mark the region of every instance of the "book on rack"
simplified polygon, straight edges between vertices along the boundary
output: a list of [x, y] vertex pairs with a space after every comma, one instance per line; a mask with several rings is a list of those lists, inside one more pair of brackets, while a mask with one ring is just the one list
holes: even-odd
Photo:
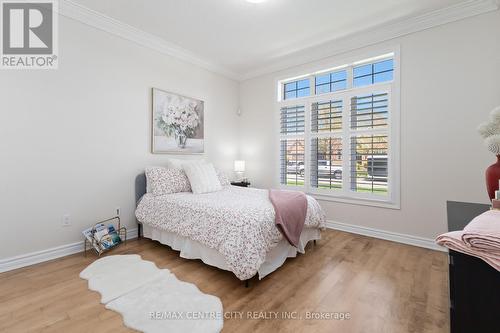
[[92, 228], [88, 228], [82, 231], [82, 233], [86, 239], [99, 254], [101, 251], [101, 249], [99, 245], [96, 241], [94, 237], [94, 227], [90, 227]]
[[86, 238], [93, 246], [98, 252], [108, 249], [122, 242], [118, 233], [113, 225], [111, 224], [107, 226], [103, 223], [99, 223], [93, 227], [87, 229], [82, 232]]

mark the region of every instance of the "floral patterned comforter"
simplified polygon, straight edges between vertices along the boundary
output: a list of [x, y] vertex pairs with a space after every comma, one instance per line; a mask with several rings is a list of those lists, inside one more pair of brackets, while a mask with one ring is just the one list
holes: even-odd
[[[202, 194], [195, 194], [188, 192], [169, 194], [156, 197], [148, 193], [144, 195], [136, 211], [136, 217], [142, 223], [160, 229], [176, 233], [214, 249], [223, 255], [229, 268], [241, 280], [249, 279], [256, 274], [259, 267], [265, 260], [266, 254], [284, 238], [275, 225], [275, 214], [274, 209], [269, 199], [267, 190], [226, 186], [220, 191]], [[313, 197], [307, 196], [308, 205], [305, 228], [324, 228], [325, 215], [318, 203]]]

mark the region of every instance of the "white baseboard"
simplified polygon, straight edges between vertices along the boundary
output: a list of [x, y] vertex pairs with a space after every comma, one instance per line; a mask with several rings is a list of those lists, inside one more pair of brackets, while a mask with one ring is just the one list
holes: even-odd
[[[440, 251], [448, 251], [444, 248], [439, 246], [431, 239], [414, 236], [359, 226], [331, 221], [327, 221], [326, 226], [328, 228], [367, 236], [406, 244], [430, 249]], [[62, 257], [81, 252], [84, 250], [82, 241], [74, 243], [68, 244], [44, 250], [8, 258], [0, 260], [0, 273], [28, 266]], [[127, 239], [137, 238], [138, 228], [127, 230]]]
[[[34, 252], [0, 260], [0, 273], [32, 265], [66, 256], [84, 251], [84, 246], [83, 241], [81, 241], [44, 250]], [[139, 229], [136, 228], [127, 230], [127, 239], [137, 238], [138, 230]]]
[[387, 231], [366, 227], [331, 221], [327, 221], [326, 224], [327, 228], [338, 230], [361, 235], [397, 242], [438, 251], [446, 252], [447, 249], [436, 244], [434, 240], [426, 238], [404, 234]]
[[135, 228], [131, 229], [127, 229], [127, 239], [133, 239], [138, 237], [138, 228]]

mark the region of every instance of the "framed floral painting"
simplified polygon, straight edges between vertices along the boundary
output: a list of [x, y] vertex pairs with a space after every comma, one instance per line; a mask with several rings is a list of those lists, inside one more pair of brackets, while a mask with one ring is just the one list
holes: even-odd
[[152, 153], [187, 154], [200, 154], [204, 153], [204, 101], [153, 88], [152, 93]]

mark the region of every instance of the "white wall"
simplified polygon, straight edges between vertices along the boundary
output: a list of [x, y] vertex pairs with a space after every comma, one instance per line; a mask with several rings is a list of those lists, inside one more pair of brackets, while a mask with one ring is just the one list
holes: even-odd
[[[191, 65], [155, 52], [109, 34], [61, 16], [59, 34], [59, 70], [37, 71], [0, 71], [0, 219], [1, 223], [0, 242], [0, 259], [70, 243], [82, 240], [81, 230], [99, 220], [113, 215], [117, 206], [121, 207], [125, 225], [130, 228], [135, 227], [134, 208], [134, 178], [146, 165], [161, 165], [168, 156], [150, 154], [151, 88], [154, 87], [204, 99], [206, 116], [205, 125], [206, 157], [222, 168], [230, 170], [237, 153], [237, 133], [238, 83]], [[67, 213], [71, 214], [72, 227], [61, 227], [62, 216]]]
[[[497, 11], [423, 31], [351, 53], [361, 53], [392, 45], [401, 45], [401, 208], [396, 210], [323, 201], [319, 202], [326, 211], [329, 220], [428, 238], [432, 238], [446, 230], [446, 200], [452, 200], [488, 203], [484, 182], [484, 169], [495, 160], [483, 146], [476, 129], [477, 125], [487, 118], [489, 111], [500, 104], [500, 12]], [[256, 187], [276, 187], [279, 180], [275, 176], [278, 160], [275, 149], [278, 138], [278, 126], [275, 106], [275, 80], [279, 77], [291, 77], [309, 72], [320, 64], [327, 68], [339, 58], [350, 55], [341, 55], [242, 82], [240, 90], [240, 105], [242, 112], [240, 134], [240, 157], [247, 161], [247, 175]]]
[[[247, 175], [256, 187], [272, 187], [278, 183], [274, 175], [278, 163], [273, 148], [277, 141], [274, 81], [277, 76], [301, 74], [319, 63], [309, 64], [246, 81], [241, 84], [61, 16], [59, 38], [60, 61], [58, 71], [0, 71], [0, 217], [0, 259], [71, 243], [81, 240], [81, 231], [97, 220], [113, 215], [116, 207], [120, 205], [125, 225], [134, 228], [134, 178], [145, 166], [163, 164], [168, 156], [150, 154], [151, 87], [155, 87], [204, 99], [206, 103], [206, 157], [223, 169], [231, 170], [233, 160], [238, 157], [247, 160]], [[410, 35], [384, 44], [401, 46], [402, 67], [401, 142], [401, 210], [394, 210], [321, 201], [330, 220], [425, 237], [433, 237], [446, 229], [445, 200], [487, 202], [483, 176], [484, 169], [494, 161], [483, 146], [475, 128], [500, 101], [500, 38], [500, 12], [494, 12]], [[61, 227], [62, 215], [71, 214], [71, 227]], [[235, 115], [239, 105], [242, 111], [241, 119]], [[334, 62], [337, 56], [321, 62]]]

